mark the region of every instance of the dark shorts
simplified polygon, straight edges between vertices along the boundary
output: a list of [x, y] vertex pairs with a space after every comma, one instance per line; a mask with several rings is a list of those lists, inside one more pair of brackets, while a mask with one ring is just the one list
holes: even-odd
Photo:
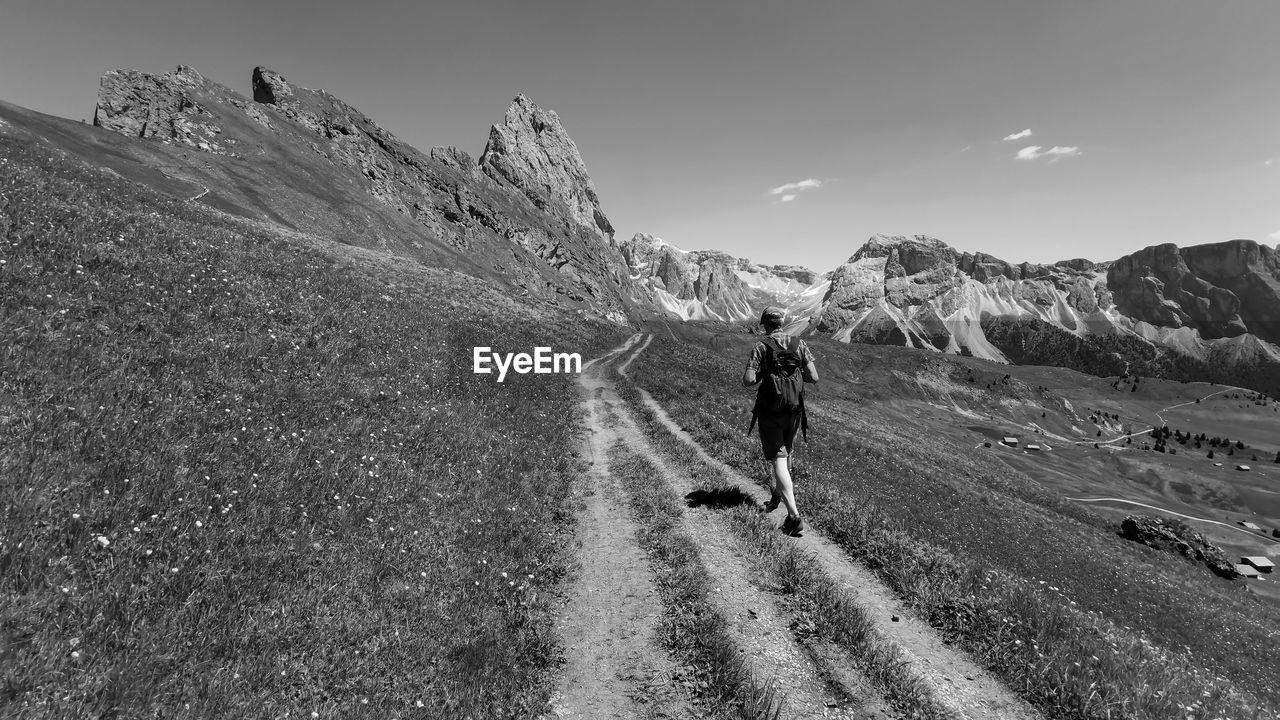
[[800, 413], [777, 415], [759, 415], [758, 422], [761, 442], [764, 453], [765, 459], [787, 458], [792, 450], [795, 438], [801, 426], [801, 417]]

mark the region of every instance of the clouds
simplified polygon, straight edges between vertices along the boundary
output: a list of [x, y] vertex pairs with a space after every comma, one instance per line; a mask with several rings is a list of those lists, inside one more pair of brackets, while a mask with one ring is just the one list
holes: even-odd
[[[1079, 146], [1053, 146], [1046, 150], [1040, 145], [1025, 146], [1016, 153], [1015, 159], [1025, 161], [1035, 161], [1046, 157], [1050, 163], [1068, 157], [1074, 157], [1081, 154]], [[1033, 133], [1031, 128], [1026, 129], [1007, 135], [1000, 142], [1010, 142], [1030, 137]]]
[[823, 181], [815, 178], [808, 178], [800, 181], [788, 183], [769, 189], [768, 193], [773, 196], [778, 197], [780, 202], [791, 202], [802, 192], [819, 188], [823, 186]]
[[1268, 235], [1268, 238], [1275, 241], [1280, 241], [1280, 230], [1278, 230]]
[[1041, 146], [1036, 145], [1022, 148], [1017, 153], [1015, 157], [1019, 160], [1030, 161], [1034, 161], [1047, 157], [1051, 163], [1063, 158], [1079, 156], [1081, 153], [1078, 146], [1054, 146], [1046, 150], [1042, 150]]

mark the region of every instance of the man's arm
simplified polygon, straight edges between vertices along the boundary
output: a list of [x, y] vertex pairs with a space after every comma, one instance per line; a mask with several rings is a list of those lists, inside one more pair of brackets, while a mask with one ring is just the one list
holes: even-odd
[[816, 384], [819, 382], [819, 378], [814, 361], [810, 360], [805, 365], [803, 372], [803, 376], [804, 382], [809, 383]]
[[760, 380], [758, 373], [761, 362], [763, 351], [763, 344], [757, 343], [753, 348], [745, 367], [742, 379], [743, 386], [750, 387], [757, 384]]

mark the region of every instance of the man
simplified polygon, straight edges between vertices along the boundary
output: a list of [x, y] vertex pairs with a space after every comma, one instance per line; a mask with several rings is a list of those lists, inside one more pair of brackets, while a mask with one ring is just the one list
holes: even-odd
[[[760, 439], [766, 461], [771, 465], [771, 497], [764, 507], [766, 512], [771, 512], [782, 502], [788, 513], [780, 528], [785, 534], [796, 536], [805, 528], [796, 505], [790, 469], [790, 459], [796, 435], [804, 421], [803, 402], [803, 385], [794, 380], [815, 384], [819, 381], [813, 355], [804, 340], [784, 334], [782, 329], [786, 323], [786, 312], [781, 308], [767, 307], [759, 319], [767, 338], [754, 346], [742, 378], [743, 385], [749, 387], [765, 381], [758, 392], [752, 424], [759, 423]], [[800, 403], [775, 401], [771, 397], [779, 394], [778, 387], [789, 387], [788, 382], [799, 388]], [[801, 378], [794, 378], [794, 372], [800, 372]]]

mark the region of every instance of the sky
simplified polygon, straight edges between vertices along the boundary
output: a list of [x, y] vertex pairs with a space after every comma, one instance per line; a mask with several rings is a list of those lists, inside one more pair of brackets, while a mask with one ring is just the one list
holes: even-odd
[[1189, 245], [1243, 238], [1280, 244], [1280, 4], [1272, 0], [1076, 0], [929, 0], [757, 2], [753, 0], [426, 2], [116, 0], [112, 1], [0, 0], [0, 99], [68, 119], [92, 118], [99, 76], [116, 67], [164, 73], [183, 63], [249, 97], [252, 67], [269, 66], [299, 86], [330, 90], [415, 147], [453, 145], [479, 156], [491, 126], [518, 92], [557, 113], [582, 154], [619, 238], [647, 232], [685, 249], [714, 248], [763, 263], [833, 269], [873, 234], [932, 235], [962, 251], [985, 252], [1012, 262], [1046, 262], [1077, 257], [1105, 261], [1159, 242]]

